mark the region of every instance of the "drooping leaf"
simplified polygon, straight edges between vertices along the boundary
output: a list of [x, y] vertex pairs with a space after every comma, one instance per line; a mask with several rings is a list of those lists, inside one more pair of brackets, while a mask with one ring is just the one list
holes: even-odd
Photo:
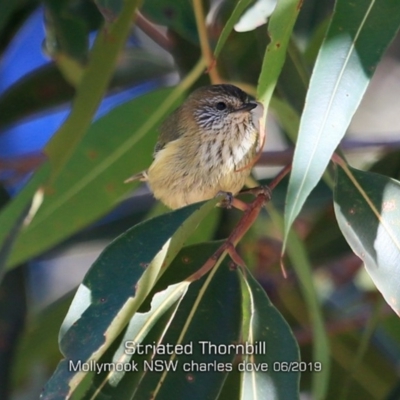
[[93, 265], [80, 286], [60, 331], [60, 348], [66, 359], [61, 361], [55, 373], [47, 384], [42, 399], [66, 398], [71, 394], [89, 371], [75, 371], [70, 368], [70, 362], [96, 362], [125, 327], [133, 315], [138, 309], [155, 284], [183, 245], [186, 239], [204, 217], [215, 205], [217, 199], [204, 203], [195, 204], [161, 216], [137, 225], [122, 235], [108, 246]]
[[381, 57], [398, 30], [400, 23], [400, 3], [395, 1], [378, 0], [374, 1], [366, 0], [355, 2], [344, 0], [338, 0], [328, 33], [319, 53], [313, 72], [301, 121], [299, 135], [295, 151], [287, 198], [285, 214], [285, 242], [291, 226], [301, 209], [308, 196], [323, 174], [335, 149], [344, 135], [352, 117], [358, 106]]
[[337, 175], [334, 197], [335, 214], [342, 232], [354, 252], [362, 259], [369, 274], [386, 301], [400, 317], [400, 230], [397, 222], [399, 218], [400, 184], [397, 180], [373, 173], [361, 171], [348, 167], [344, 169], [338, 166], [336, 171]]

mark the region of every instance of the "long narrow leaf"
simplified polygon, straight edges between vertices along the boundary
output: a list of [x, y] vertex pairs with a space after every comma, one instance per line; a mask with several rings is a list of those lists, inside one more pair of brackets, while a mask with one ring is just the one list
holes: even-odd
[[354, 252], [363, 260], [368, 273], [387, 302], [400, 317], [400, 233], [398, 224], [399, 216], [400, 182], [385, 176], [373, 173], [361, 171], [348, 167], [344, 169], [337, 167], [337, 179], [335, 189], [335, 214], [342, 232]]
[[292, 31], [300, 9], [301, 3], [297, 0], [279, 0], [275, 9], [270, 18], [268, 26], [268, 30], [271, 41], [265, 52], [262, 68], [259, 78], [257, 90], [257, 98], [263, 103], [265, 114], [285, 60], [287, 48]]
[[[53, 185], [53, 190], [45, 191], [43, 203], [31, 224], [17, 240], [8, 265], [13, 267], [18, 263], [42, 252], [48, 249], [103, 215], [113, 207], [118, 201], [139, 183], [135, 182], [133, 187], [122, 182], [133, 173], [146, 169], [150, 165], [153, 146], [156, 140], [155, 128], [160, 121], [180, 99], [182, 95], [193, 83], [204, 70], [204, 63], [201, 59], [193, 69], [177, 87], [154, 92], [117, 107], [104, 117], [95, 122]], [[25, 196], [25, 189], [17, 197]], [[50, 230], [53, 235], [47, 235]]]
[[301, 365], [298, 346], [289, 326], [268, 298], [264, 290], [248, 271], [246, 275], [241, 274], [243, 318], [243, 342], [257, 345], [265, 344], [265, 351], [254, 354], [245, 354], [241, 363], [244, 370], [240, 376], [241, 384], [241, 400], [251, 399], [294, 400], [299, 398], [299, 385], [300, 375], [298, 370], [289, 366]]
[[287, 196], [285, 215], [285, 233], [284, 242], [286, 242], [291, 225], [299, 213], [311, 191], [315, 187], [325, 170], [334, 151], [343, 137], [352, 117], [358, 106], [381, 57], [398, 30], [400, 23], [400, 5], [399, 1], [375, 0], [366, 0], [351, 2], [347, 0], [338, 0], [328, 33], [319, 53], [312, 76], [300, 127]]

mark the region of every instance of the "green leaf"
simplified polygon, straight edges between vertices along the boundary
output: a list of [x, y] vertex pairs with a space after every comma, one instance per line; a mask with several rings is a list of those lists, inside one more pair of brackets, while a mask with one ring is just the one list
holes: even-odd
[[[177, 371], [165, 370], [159, 373], [144, 371], [139, 383], [134, 389], [132, 399], [138, 399], [149, 398], [150, 394], [159, 399], [183, 398], [200, 399], [212, 399], [217, 398], [228, 372], [235, 368], [234, 363], [236, 352], [229, 353], [216, 349], [219, 345], [224, 348], [231, 344], [238, 343], [240, 339], [240, 320], [241, 316], [240, 297], [240, 286], [238, 274], [235, 269], [230, 268], [231, 262], [227, 259], [207, 275], [191, 284], [173, 319], [167, 327], [162, 343], [167, 344], [191, 345], [186, 354], [166, 356], [158, 354], [153, 357], [153, 361], [176, 363]], [[221, 243], [203, 243], [203, 244], [183, 249], [177, 258], [174, 271], [180, 271], [180, 278], [184, 279], [191, 272], [197, 271], [207, 260]]]
[[[106, 116], [94, 123], [85, 137], [52, 186], [46, 188], [43, 203], [28, 229], [18, 238], [10, 258], [9, 267], [46, 250], [106, 213], [125, 195], [132, 189], [132, 185], [127, 185], [122, 182], [134, 172], [138, 172], [147, 168], [150, 164], [156, 136], [149, 134], [178, 101], [182, 95], [204, 71], [204, 61], [201, 59], [187, 76], [173, 89], [166, 89], [154, 92], [117, 107]], [[14, 201], [26, 194], [24, 189]], [[50, 230], [53, 235], [47, 235]]]
[[219, 55], [234, 26], [235, 25], [246, 8], [253, 0], [238, 0], [234, 9], [232, 13], [227, 21], [224, 26], [214, 50], [214, 58], [218, 58]]
[[91, 268], [80, 286], [60, 331], [60, 348], [66, 359], [61, 361], [53, 376], [46, 386], [43, 398], [48, 399], [57, 394], [58, 398], [65, 398], [73, 391], [88, 372], [71, 370], [69, 362], [81, 360], [84, 362], [97, 361], [125, 327], [151, 290], [156, 282], [171, 262], [185, 242], [187, 236], [194, 231], [201, 220], [215, 206], [217, 199], [211, 201], [192, 205], [139, 224], [129, 230], [114, 241], [105, 249]]
[[[299, 398], [299, 382], [300, 378], [299, 369], [290, 371], [290, 366], [300, 366], [300, 358], [298, 346], [289, 326], [268, 298], [264, 290], [249, 272], [245, 275], [241, 274], [243, 318], [242, 324], [243, 336], [243, 341], [249, 343], [261, 343], [266, 345], [266, 351], [259, 354], [247, 354], [243, 356], [242, 364], [246, 366], [247, 371], [241, 375], [241, 399], [246, 400], [250, 399], [293, 400]], [[267, 368], [267, 372], [256, 371], [255, 368], [262, 368], [263, 366]]]
[[[143, 128], [144, 124], [148, 123], [154, 109], [158, 109], [172, 89], [163, 89], [143, 96], [128, 102], [114, 109], [108, 114], [94, 123], [89, 130], [78, 149], [74, 154], [54, 184], [52, 192], [45, 192], [43, 203], [31, 223], [22, 233], [16, 242], [11, 258], [10, 264], [14, 265], [46, 250], [106, 213], [125, 195], [132, 190], [132, 185], [124, 184], [124, 180], [134, 173], [145, 169], [151, 164], [151, 155], [154, 147], [156, 132], [147, 135], [148, 130]], [[170, 107], [175, 103], [171, 102]], [[47, 234], [52, 231], [52, 235]]]
[[345, 0], [337, 0], [335, 11], [327, 36], [320, 50], [311, 79], [301, 123], [297, 145], [295, 151], [287, 198], [285, 214], [285, 243], [291, 226], [312, 190], [320, 179], [335, 149], [344, 135], [352, 117], [359, 104], [371, 78], [382, 55], [398, 30], [400, 22], [400, 3], [396, 1], [379, 0], [373, 1], [367, 0], [352, 2]]
[[[155, 324], [170, 308], [175, 307], [175, 309], [178, 307], [182, 298], [185, 294], [190, 283], [184, 281], [170, 286], [165, 290], [161, 292], [157, 292], [152, 299], [150, 311], [145, 313], [135, 313], [130, 322], [122, 339], [121, 344], [118, 350], [113, 357], [113, 363], [126, 363], [131, 359], [131, 355], [126, 352], [125, 343], [129, 340], [137, 344], [142, 343], [149, 331]], [[124, 374], [124, 372], [115, 371], [114, 373], [108, 374], [107, 379], [112, 386], [117, 386]]]
[[[84, 395], [83, 399], [87, 400], [100, 399], [104, 398], [116, 400], [123, 400], [130, 399], [136, 387], [139, 383], [142, 377], [143, 371], [138, 370], [133, 373], [128, 370], [116, 387], [109, 382], [109, 372], [107, 371], [88, 378], [91, 379], [90, 386]], [[157, 343], [161, 341], [165, 332], [166, 328], [170, 323], [176, 311], [176, 308], [179, 304], [179, 300], [156, 320], [155, 324], [146, 335], [141, 344], [145, 345]], [[150, 351], [149, 354], [135, 354], [134, 359], [127, 364], [142, 366], [145, 361], [150, 361], [153, 354]], [[117, 342], [112, 345], [99, 361], [99, 364], [114, 362], [115, 346], [119, 341], [119, 337]], [[135, 348], [133, 341], [129, 337], [128, 341], [121, 340], [117, 351], [121, 351], [125, 354], [131, 353]], [[151, 293], [148, 297], [150, 298], [155, 293]]]
[[400, 182], [396, 180], [374, 173], [360, 171], [349, 167], [342, 169], [338, 165], [334, 198], [335, 213], [341, 230], [352, 249], [363, 261], [368, 272], [376, 286], [392, 309], [400, 316], [400, 232], [398, 224], [399, 216]]
[[259, 78], [257, 90], [257, 98], [262, 102], [266, 111], [276, 85], [277, 81], [285, 60], [287, 48], [292, 31], [300, 9], [298, 0], [279, 0], [275, 9], [270, 19], [268, 26], [268, 32], [271, 40], [265, 52], [262, 68]]
[[[158, 343], [161, 339], [166, 328], [175, 314], [178, 306], [190, 283], [184, 281], [168, 286], [165, 290], [161, 290], [156, 292], [153, 290], [148, 297], [151, 301], [151, 309], [147, 312], [139, 312], [135, 313], [122, 337], [119, 337], [116, 342], [120, 343], [116, 351], [113, 348], [117, 343], [110, 347], [104, 355], [99, 361], [99, 364], [108, 363], [112, 363], [115, 365], [142, 365], [145, 360], [150, 361], [151, 354], [142, 355], [138, 357], [136, 349], [145, 342], [150, 343], [154, 342]], [[92, 380], [90, 388], [85, 394], [84, 399], [102, 398], [102, 396], [110, 396], [114, 399], [123, 399], [130, 398], [135, 388], [142, 376], [142, 371], [135, 371], [134, 375], [128, 367], [118, 370], [107, 371], [96, 375]], [[135, 354], [135, 360], [131, 361], [133, 354]], [[82, 388], [78, 388], [74, 394]], [[168, 270], [173, 266], [171, 265]]]

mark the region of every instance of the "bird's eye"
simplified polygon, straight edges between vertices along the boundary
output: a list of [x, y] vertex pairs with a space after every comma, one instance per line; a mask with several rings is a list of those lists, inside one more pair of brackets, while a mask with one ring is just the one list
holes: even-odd
[[226, 109], [227, 107], [227, 105], [223, 102], [219, 102], [216, 104], [216, 108], [221, 111]]

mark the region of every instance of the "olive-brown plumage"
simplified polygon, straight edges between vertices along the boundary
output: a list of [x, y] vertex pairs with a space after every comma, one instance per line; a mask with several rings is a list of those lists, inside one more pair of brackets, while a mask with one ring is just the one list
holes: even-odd
[[174, 111], [163, 123], [160, 128], [160, 135], [154, 151], [154, 160], [148, 170], [135, 176], [147, 181], [155, 197], [171, 208], [179, 208], [192, 203], [213, 198], [221, 191], [235, 194], [242, 188], [250, 170], [249, 166], [259, 150], [259, 120], [262, 114], [262, 104], [249, 100], [247, 94], [233, 85], [222, 84], [202, 87], [194, 91], [181, 106]]

